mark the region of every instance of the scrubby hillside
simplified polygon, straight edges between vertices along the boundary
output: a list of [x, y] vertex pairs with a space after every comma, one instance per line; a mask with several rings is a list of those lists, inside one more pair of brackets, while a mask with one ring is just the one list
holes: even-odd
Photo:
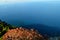
[[16, 28], [14, 27], [9, 24], [8, 25], [5, 21], [1, 21], [0, 19], [0, 40], [2, 36], [10, 29]]

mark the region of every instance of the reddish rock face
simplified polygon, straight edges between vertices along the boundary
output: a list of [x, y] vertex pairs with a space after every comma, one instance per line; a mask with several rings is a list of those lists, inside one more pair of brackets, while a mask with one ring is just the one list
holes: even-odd
[[4, 33], [2, 40], [44, 40], [43, 36], [39, 34], [35, 31], [32, 29], [30, 30], [22, 28], [18, 28], [9, 30], [8, 31], [5, 35]]

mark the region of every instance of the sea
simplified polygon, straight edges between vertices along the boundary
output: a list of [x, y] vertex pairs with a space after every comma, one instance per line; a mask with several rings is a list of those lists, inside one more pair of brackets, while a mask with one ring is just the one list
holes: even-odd
[[[7, 4], [0, 4], [0, 19], [8, 23], [8, 24], [14, 25], [14, 26], [26, 26], [26, 25], [29, 25], [29, 26], [26, 27], [30, 27], [30, 25], [36, 25], [35, 27], [32, 28], [36, 28], [40, 30], [41, 29], [43, 33], [44, 32], [43, 30], [47, 30], [50, 31], [52, 29], [48, 30], [51, 27], [52, 28], [53, 27], [53, 31], [56, 33], [57, 31], [54, 31], [54, 30], [59, 30], [58, 32], [60, 31], [60, 2], [59, 1], [49, 1], [49, 2], [46, 2], [46, 1], [45, 2], [24, 2], [24, 3], [12, 3], [10, 4], [10, 3], [9, 4], [8, 3]], [[40, 25], [40, 27], [38, 26], [37, 25]], [[44, 26], [41, 28], [41, 26]], [[45, 34], [47, 31], [46, 31]], [[45, 28], [45, 29], [44, 28]], [[43, 29], [43, 30], [42, 29]]]

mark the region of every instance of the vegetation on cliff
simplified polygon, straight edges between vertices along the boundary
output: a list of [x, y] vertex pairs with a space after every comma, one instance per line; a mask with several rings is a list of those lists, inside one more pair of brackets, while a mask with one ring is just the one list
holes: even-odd
[[16, 28], [14, 27], [9, 24], [8, 24], [4, 21], [0, 20], [0, 40], [1, 40], [2, 36], [10, 29]]

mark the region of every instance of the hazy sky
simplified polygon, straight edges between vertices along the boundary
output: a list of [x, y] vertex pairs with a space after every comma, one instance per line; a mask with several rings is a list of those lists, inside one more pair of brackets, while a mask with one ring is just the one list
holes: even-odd
[[44, 2], [55, 1], [60, 1], [60, 0], [0, 0], [0, 4], [4, 4], [15, 3], [20, 2], [18, 3], [30, 2]]
[[60, 0], [0, 0], [0, 3], [12, 2], [26, 2], [37, 1], [60, 1]]

